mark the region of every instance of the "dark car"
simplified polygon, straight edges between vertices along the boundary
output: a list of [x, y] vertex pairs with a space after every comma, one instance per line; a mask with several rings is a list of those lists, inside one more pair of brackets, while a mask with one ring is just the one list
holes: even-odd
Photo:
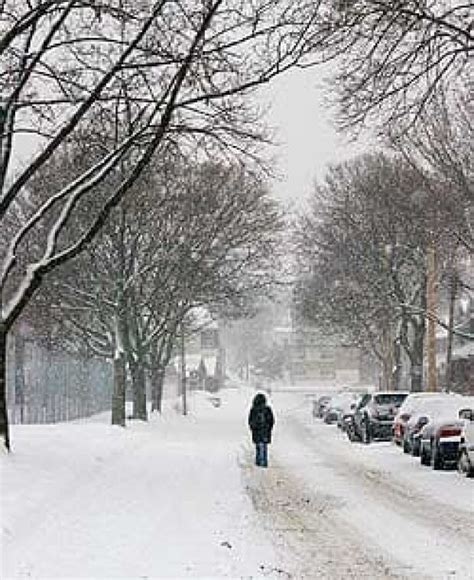
[[430, 465], [435, 469], [444, 469], [447, 467], [455, 467], [457, 466], [462, 430], [465, 423], [461, 420], [449, 420], [435, 420], [431, 422], [422, 431], [420, 446], [420, 460], [422, 465]]
[[456, 467], [458, 461], [462, 436], [464, 427], [467, 421], [464, 417], [468, 411], [473, 412], [474, 406], [474, 397], [465, 397], [453, 395], [451, 401], [438, 411], [437, 416], [432, 418], [422, 429], [420, 435], [420, 461], [422, 465], [430, 465], [435, 469], [443, 469], [447, 467]]
[[420, 438], [422, 429], [430, 420], [430, 416], [425, 413], [427, 412], [421, 412], [413, 415], [405, 424], [403, 434], [402, 444], [404, 453], [409, 453], [415, 456], [419, 456], [420, 450]]
[[353, 419], [354, 414], [356, 410], [358, 403], [362, 400], [363, 394], [357, 393], [353, 393], [351, 399], [348, 399], [341, 407], [337, 423], [339, 428], [344, 432], [348, 432], [351, 426]]
[[375, 439], [390, 440], [392, 437], [392, 432], [393, 422], [398, 409], [408, 394], [407, 392], [393, 391], [388, 391], [380, 392], [370, 393], [363, 396], [354, 413], [353, 420], [353, 440], [357, 439], [365, 443], [369, 443]]
[[353, 407], [351, 410], [351, 405], [354, 404], [358, 397], [357, 393], [345, 390], [338, 393], [333, 396], [327, 405], [323, 418], [324, 422], [328, 424], [336, 424], [341, 428], [341, 417], [349, 411], [353, 411]]
[[357, 406], [357, 402], [352, 402], [341, 409], [338, 417], [337, 424], [338, 428], [344, 432], [347, 430], [347, 426], [352, 422], [355, 410]]
[[[402, 439], [403, 451], [406, 453], [410, 453], [414, 456], [420, 456], [421, 431], [424, 426], [434, 419], [449, 415], [453, 417], [457, 417], [457, 406], [460, 396], [446, 393], [431, 393], [431, 395], [418, 399], [415, 410], [406, 422], [404, 426]], [[447, 411], [452, 408], [451, 414]]]
[[330, 408], [326, 410], [326, 411], [323, 418], [324, 423], [329, 424], [337, 424], [338, 419], [339, 415], [339, 410], [335, 408]]
[[327, 395], [323, 395], [313, 402], [313, 416], [316, 417], [323, 418], [325, 411], [331, 400], [331, 396]]

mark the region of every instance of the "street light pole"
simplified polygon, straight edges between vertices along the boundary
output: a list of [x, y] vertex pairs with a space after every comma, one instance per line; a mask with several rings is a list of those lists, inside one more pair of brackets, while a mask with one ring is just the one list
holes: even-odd
[[182, 405], [183, 415], [187, 415], [187, 404], [186, 381], [186, 371], [185, 348], [185, 340], [184, 319], [181, 323], [181, 378], [182, 400]]
[[[383, 383], [382, 388], [388, 391], [394, 388], [393, 384], [394, 354], [394, 343], [393, 330], [391, 318], [391, 312], [389, 308], [385, 313], [385, 318], [383, 322], [382, 338], [383, 366]], [[391, 284], [392, 270], [392, 262], [394, 249], [391, 243], [386, 243], [384, 250], [384, 254], [387, 271], [390, 273], [390, 282]]]

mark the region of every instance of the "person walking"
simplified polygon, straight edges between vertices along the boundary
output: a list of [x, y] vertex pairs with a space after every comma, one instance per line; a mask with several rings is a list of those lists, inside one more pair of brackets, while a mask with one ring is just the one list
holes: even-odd
[[268, 444], [271, 443], [271, 435], [274, 424], [274, 416], [271, 408], [267, 403], [266, 397], [263, 393], [259, 393], [254, 397], [248, 418], [248, 424], [252, 433], [252, 440], [256, 448], [256, 458], [255, 462], [258, 467], [268, 467]]

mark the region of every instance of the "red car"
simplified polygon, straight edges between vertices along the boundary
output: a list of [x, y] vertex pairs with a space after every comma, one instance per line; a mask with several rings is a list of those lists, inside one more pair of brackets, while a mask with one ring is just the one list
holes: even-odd
[[440, 393], [424, 392], [414, 392], [416, 393], [411, 393], [407, 396], [398, 410], [393, 423], [393, 441], [398, 445], [402, 445], [404, 440], [406, 424], [414, 413], [418, 412], [423, 407], [423, 402], [430, 398], [436, 397]]
[[422, 465], [430, 465], [435, 469], [443, 469], [447, 467], [455, 467], [458, 461], [463, 429], [467, 423], [467, 415], [472, 416], [474, 412], [474, 397], [470, 396], [452, 395], [450, 401], [441, 406], [428, 423], [420, 431], [420, 460]]

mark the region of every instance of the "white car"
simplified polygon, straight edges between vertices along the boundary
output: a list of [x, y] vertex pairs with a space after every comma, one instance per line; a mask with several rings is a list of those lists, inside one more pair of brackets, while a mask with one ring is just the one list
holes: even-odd
[[459, 447], [458, 468], [460, 472], [465, 474], [469, 477], [474, 477], [474, 411], [466, 409], [461, 412], [460, 415], [465, 422], [462, 430], [460, 443]]

